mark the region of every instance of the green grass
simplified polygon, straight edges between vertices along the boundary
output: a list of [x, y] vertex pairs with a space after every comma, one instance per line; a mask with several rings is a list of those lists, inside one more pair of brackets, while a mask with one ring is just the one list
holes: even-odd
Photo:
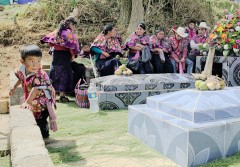
[[[106, 111], [101, 111], [98, 113], [90, 113], [88, 109], [84, 109], [78, 108], [73, 102], [66, 104], [58, 104], [58, 122], [59, 130], [55, 133], [51, 133], [51, 138], [57, 141], [55, 145], [55, 141], [47, 147], [53, 161], [56, 166], [78, 166], [78, 162], [83, 162], [92, 157], [104, 156], [118, 158], [134, 158], [147, 160], [157, 158], [166, 160], [166, 158], [127, 133], [128, 118], [127, 117], [127, 110], [119, 110], [104, 112]], [[234, 156], [213, 162], [203, 166], [204, 167], [235, 167], [240, 166], [240, 152]]]
[[201, 167], [240, 167], [240, 153], [238, 153], [233, 156], [226, 158], [220, 160], [214, 161], [203, 166]]
[[117, 110], [110, 112], [101, 111], [98, 113], [90, 113], [88, 109], [84, 109], [78, 108], [73, 102], [68, 104], [58, 104], [58, 121], [59, 130], [55, 133], [51, 133], [51, 138], [55, 139], [57, 143], [62, 143], [60, 144], [54, 145], [54, 142], [47, 147], [49, 151], [51, 157], [55, 165], [58, 165], [72, 163], [96, 156], [126, 157], [143, 158], [162, 158], [162, 156], [150, 148], [149, 148], [127, 133], [127, 110]]
[[10, 163], [10, 156], [5, 156], [7, 157], [0, 157], [0, 167], [10, 167], [11, 166]]

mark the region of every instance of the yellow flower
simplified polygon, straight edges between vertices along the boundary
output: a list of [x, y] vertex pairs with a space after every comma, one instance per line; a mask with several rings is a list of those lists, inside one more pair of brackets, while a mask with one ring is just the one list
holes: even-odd
[[221, 26], [220, 25], [217, 29], [218, 32], [223, 33], [221, 32], [225, 29]]

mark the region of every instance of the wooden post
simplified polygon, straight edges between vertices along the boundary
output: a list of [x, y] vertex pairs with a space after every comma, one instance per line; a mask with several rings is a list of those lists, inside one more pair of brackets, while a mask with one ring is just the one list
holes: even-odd
[[209, 50], [209, 51], [206, 62], [204, 69], [205, 70], [201, 73], [204, 74], [207, 76], [208, 76], [212, 75], [212, 71], [213, 63], [215, 52], [215, 48], [211, 47]]

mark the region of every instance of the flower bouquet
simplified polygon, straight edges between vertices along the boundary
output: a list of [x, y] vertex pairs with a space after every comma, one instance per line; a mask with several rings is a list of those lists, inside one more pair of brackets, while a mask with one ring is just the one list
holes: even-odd
[[240, 9], [238, 9], [233, 5], [229, 11], [225, 10], [223, 19], [220, 20], [214, 27], [210, 35], [209, 36], [209, 46], [213, 47], [217, 50], [215, 51], [221, 52], [224, 57], [226, 57], [230, 55], [233, 56], [240, 56], [239, 54], [240, 44]]

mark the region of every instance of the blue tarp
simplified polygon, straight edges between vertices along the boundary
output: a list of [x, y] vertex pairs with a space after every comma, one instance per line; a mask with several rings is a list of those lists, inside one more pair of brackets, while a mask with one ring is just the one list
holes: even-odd
[[18, 4], [24, 4], [35, 1], [33, 0], [18, 0]]

